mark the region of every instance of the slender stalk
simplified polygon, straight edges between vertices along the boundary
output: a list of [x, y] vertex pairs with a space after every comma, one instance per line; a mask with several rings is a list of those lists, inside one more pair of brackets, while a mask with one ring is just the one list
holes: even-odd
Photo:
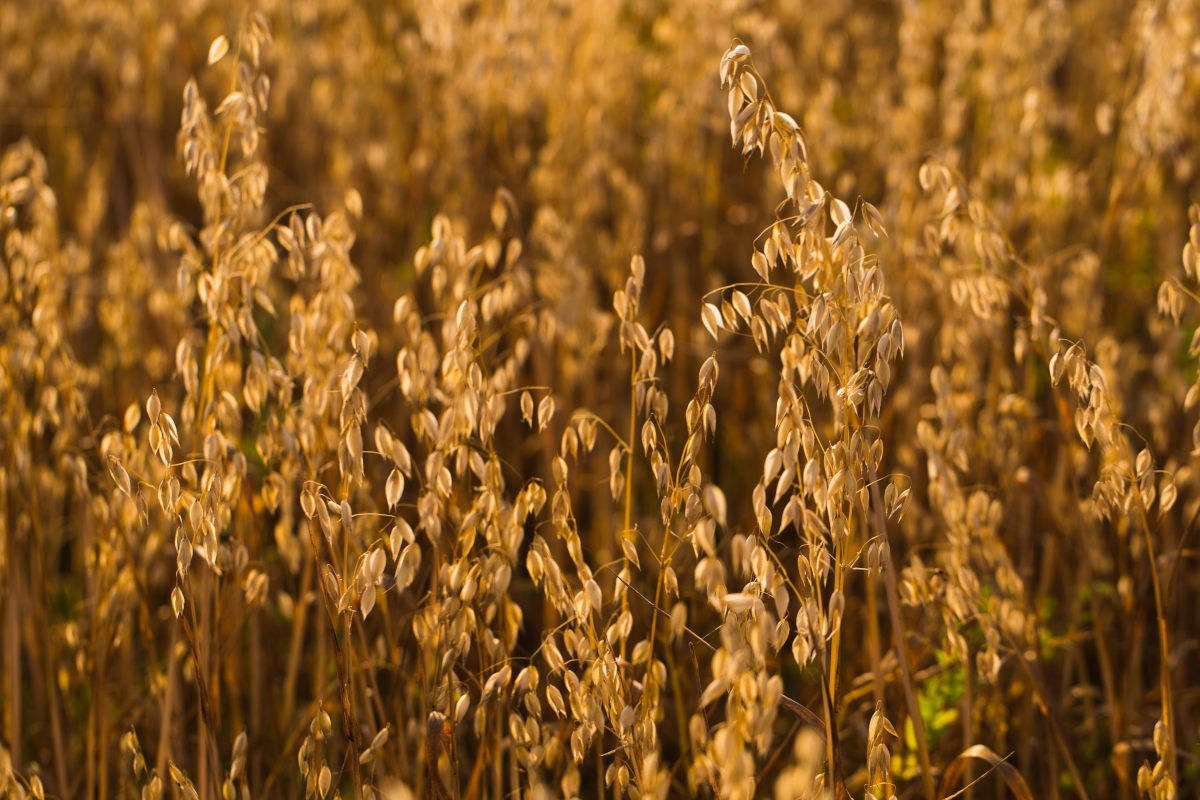
[[1045, 689], [1044, 682], [1024, 656], [1020, 649], [1010, 642], [1009, 646], [1017, 653], [1017, 660], [1025, 673], [1033, 689], [1034, 701], [1051, 728], [1051, 733], [1082, 800], [1090, 800], [1080, 771], [1070, 751], [1058, 720]]
[[7, 696], [9, 709], [7, 719], [8, 724], [7, 737], [12, 760], [17, 765], [22, 763], [22, 685], [19, 630], [20, 618], [19, 607], [21, 603], [15, 548], [11, 548], [13, 532], [9, 529], [6, 537], [10, 547], [8, 555], [9, 574], [6, 583], [7, 592], [5, 626], [5, 670], [8, 682]]
[[[329, 597], [324, 588], [324, 582], [317, 580], [319, 589], [327, 615], [329, 632], [334, 649], [334, 662], [338, 675], [339, 694], [342, 708], [343, 732], [350, 750], [349, 758], [354, 786], [354, 797], [361, 796], [361, 775], [358, 760], [359, 745], [353, 705], [348, 647], [344, 646], [341, 636], [345, 635], [345, 644], [349, 645], [349, 616], [343, 615], [340, 635], [336, 607], [337, 598]], [[316, 529], [317, 523], [310, 519], [307, 524], [314, 566], [319, 570], [320, 549], [320, 538]]]
[[[627, 442], [627, 455], [623, 523], [620, 546], [623, 572], [628, 569], [628, 559], [625, 553], [624, 539], [632, 535], [634, 452], [634, 443], [636, 432], [636, 416], [637, 412], [636, 399], [637, 378], [636, 371], [636, 357], [631, 350], [630, 369], [629, 424]], [[628, 612], [629, 604], [627, 592], [621, 591], [621, 608], [623, 613]], [[627, 645], [626, 638], [622, 637], [620, 644], [620, 660], [625, 662]]]
[[1166, 748], [1162, 756], [1173, 784], [1179, 790], [1171, 671], [1170, 664], [1171, 653], [1163, 587], [1157, 560], [1156, 548], [1148, 515], [1136, 476], [1132, 483], [1139, 525], [1142, 532], [1151, 576], [1158, 634], [1160, 667], [1159, 672], [1161, 715], [1166, 734]]
[[208, 645], [211, 641], [211, 632], [209, 626], [209, 603], [208, 590], [211, 583], [206, 572], [201, 578], [200, 599], [199, 636], [193, 639], [194, 664], [198, 686], [203, 686], [202, 695], [206, 698], [203, 704], [208, 710], [196, 718], [197, 776], [197, 789], [201, 800], [206, 800], [210, 797], [209, 782], [208, 743], [210, 737], [215, 737], [216, 732], [212, 723], [211, 694], [208, 690], [208, 667], [209, 649]]
[[885, 677], [882, 665], [882, 657], [881, 634], [879, 629], [877, 587], [878, 576], [868, 570], [865, 582], [866, 594], [867, 640], [872, 673], [872, 686], [874, 697], [877, 703], [884, 703], [884, 687]]
[[930, 800], [935, 800], [936, 793], [925, 728], [914, 688], [900, 607], [898, 580], [891, 550], [886, 521], [883, 510], [883, 502], [878, 489], [875, 469], [873, 463], [870, 467], [870, 493], [876, 534], [885, 545], [884, 571], [886, 596], [905, 698], [916, 741], [924, 794]]
[[172, 748], [174, 721], [174, 708], [178, 691], [179, 674], [178, 663], [178, 626], [171, 626], [168, 648], [165, 687], [160, 712], [159, 736], [157, 749], [156, 770], [159, 776], [165, 775]]

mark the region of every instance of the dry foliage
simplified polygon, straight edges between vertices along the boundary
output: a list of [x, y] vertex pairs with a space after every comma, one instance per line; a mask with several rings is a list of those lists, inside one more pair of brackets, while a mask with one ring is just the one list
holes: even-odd
[[0, 7], [0, 797], [123, 798], [807, 798], [1194, 797], [1200, 790], [1200, 579], [1194, 571], [1200, 499], [1200, 7], [1185, 0], [832, 3], [462, 2], [362, 4], [333, 0], [263, 0], [247, 10], [212, 2], [62, 0]]

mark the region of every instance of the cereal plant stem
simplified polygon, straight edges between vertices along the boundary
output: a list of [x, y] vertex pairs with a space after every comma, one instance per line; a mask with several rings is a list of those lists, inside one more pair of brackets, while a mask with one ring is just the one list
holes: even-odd
[[872, 670], [872, 682], [874, 697], [878, 704], [884, 701], [884, 671], [882, 665], [882, 651], [878, 617], [877, 574], [868, 570], [866, 577], [866, 606], [868, 637], [868, 647]]
[[362, 783], [357, 736], [357, 727], [353, 707], [352, 666], [351, 661], [351, 613], [343, 613], [342, 618], [342, 660], [343, 664], [341, 678], [344, 724], [350, 750], [349, 758], [354, 785], [352, 797], [361, 798]]
[[179, 632], [178, 626], [171, 626], [167, 657], [167, 665], [165, 673], [165, 682], [160, 718], [156, 768], [157, 775], [166, 775], [167, 765], [170, 758], [174, 720], [174, 706], [177, 692], [178, 674], [178, 661], [177, 652]]
[[1135, 476], [1131, 481], [1140, 527], [1142, 531], [1150, 569], [1155, 605], [1156, 620], [1158, 631], [1160, 668], [1159, 673], [1162, 721], [1166, 731], [1167, 740], [1165, 751], [1162, 755], [1172, 782], [1179, 791], [1175, 738], [1169, 640], [1164, 595], [1152, 529], [1139, 484]]
[[[44, 535], [40, 515], [34, 513], [30, 521], [33, 535], [30, 557], [36, 565], [33, 572], [38, 578], [27, 588], [31, 595], [36, 591], [39, 595], [36, 600], [31, 596], [27, 602], [36, 609], [40, 622], [27, 621], [32, 625], [40, 625], [41, 630], [51, 630], [46, 598], [47, 590], [47, 574], [43, 550]], [[61, 792], [67, 792], [66, 771], [66, 760], [62, 729], [60, 691], [56, 681], [50, 680], [46, 691], [47, 713], [50, 722], [56, 779]], [[42, 666], [46, 675], [53, 675], [58, 658], [53, 637], [41, 643], [40, 651], [43, 657]], [[34, 628], [27, 628], [27, 646], [31, 663], [36, 663], [39, 641]], [[37, 480], [30, 484], [31, 507], [40, 508], [40, 503]]]
[[[628, 571], [628, 559], [625, 554], [624, 537], [632, 537], [633, 498], [632, 493], [634, 465], [634, 441], [636, 433], [636, 392], [637, 386], [636, 357], [631, 350], [630, 366], [629, 428], [628, 429], [623, 528], [621, 535], [622, 572]], [[627, 592], [621, 592], [622, 615], [628, 611], [629, 604]], [[625, 662], [627, 637], [621, 637], [620, 652], [621, 661]]]
[[921, 769], [923, 789], [928, 800], [934, 800], [936, 793], [924, 724], [914, 688], [900, 607], [898, 581], [887, 530], [887, 523], [883, 511], [883, 504], [878, 487], [875, 467], [872, 463], [869, 468], [871, 502], [877, 535], [884, 544], [884, 562], [885, 588], [894, 641], [907, 708], [913, 726]]
[[1017, 659], [1028, 679], [1033, 690], [1034, 700], [1039, 710], [1046, 719], [1050, 727], [1052, 735], [1082, 800], [1090, 800], [1081, 774], [1066, 742], [1065, 737], [1057, 720], [1057, 716], [1051, 706], [1043, 682], [1025, 657], [1022, 649], [1010, 640], [1009, 645], [1017, 655]]
[[[839, 787], [842, 783], [838, 775], [837, 718], [829, 692], [829, 682], [822, 680], [821, 685], [822, 708], [824, 716], [824, 729], [826, 754], [826, 786]], [[828, 675], [828, 651], [822, 651], [822, 676]], [[841, 800], [840, 793], [834, 795]]]
[[12, 533], [11, 528], [6, 531], [9, 546], [8, 555], [9, 576], [6, 585], [5, 657], [8, 682], [8, 729], [7, 736], [13, 762], [20, 766], [22, 755], [21, 749], [22, 717], [21, 678], [19, 630], [19, 597], [16, 584], [18, 568], [15, 549], [11, 545]]
[[208, 624], [208, 597], [207, 589], [209, 582], [205, 575], [199, 592], [201, 612], [199, 620], [199, 633], [192, 639], [197, 685], [201, 688], [202, 706], [209, 710], [196, 719], [197, 731], [196, 739], [198, 772], [198, 782], [197, 787], [201, 800], [207, 800], [209, 796], [208, 785], [209, 781], [207, 751], [208, 736], [216, 734], [211, 711], [211, 694], [207, 688], [208, 646], [211, 642], [211, 634]]
[[[337, 622], [336, 598], [330, 597], [324, 588], [324, 582], [318, 579], [317, 583], [328, 620], [330, 638], [334, 648], [334, 664], [338, 674], [338, 686], [342, 709], [343, 731], [350, 753], [350, 760], [354, 784], [354, 797], [361, 796], [361, 785], [358, 761], [358, 747], [356, 725], [353, 712], [353, 704], [349, 681], [350, 662], [347, 648], [343, 646], [339, 633]], [[308, 525], [314, 567], [318, 572], [321, 554], [320, 537], [316, 529], [317, 523], [310, 518]], [[349, 642], [349, 618], [345, 617], [343, 627], [347, 646]]]
[[300, 590], [293, 610], [292, 627], [288, 661], [285, 674], [283, 701], [283, 713], [281, 721], [285, 724], [291, 720], [295, 705], [295, 694], [301, 660], [302, 648], [307, 628], [306, 622], [308, 605], [308, 595], [311, 589], [314, 573], [313, 561], [306, 559], [301, 578]]

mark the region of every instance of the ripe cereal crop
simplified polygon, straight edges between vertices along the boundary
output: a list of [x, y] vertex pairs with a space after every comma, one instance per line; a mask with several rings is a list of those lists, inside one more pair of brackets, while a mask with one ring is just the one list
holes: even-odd
[[518, 798], [868, 800], [1188, 798], [1200, 792], [1200, 5], [1188, 0], [890, 0], [886, 2], [447, 0], [443, 2], [51, 0], [0, 3], [0, 798], [471, 800]]

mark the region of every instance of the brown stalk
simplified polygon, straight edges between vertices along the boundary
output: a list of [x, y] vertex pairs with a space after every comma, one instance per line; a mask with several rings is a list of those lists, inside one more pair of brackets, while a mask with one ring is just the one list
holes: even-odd
[[293, 608], [292, 626], [283, 690], [283, 712], [280, 722], [286, 725], [294, 715], [296, 692], [305, 635], [307, 630], [306, 621], [309, 600], [308, 595], [311, 590], [314, 573], [314, 561], [305, 559], [299, 590]]
[[11, 546], [13, 534], [10, 526], [5, 532], [10, 549], [8, 563], [7, 593], [5, 623], [5, 670], [8, 681], [8, 692], [7, 737], [14, 762], [20, 765], [22, 757], [21, 743], [23, 730], [22, 711], [22, 687], [19, 625], [20, 621], [19, 608], [21, 596], [18, 581], [17, 566], [15, 562], [16, 551]]
[[[336, 609], [337, 598], [330, 598], [325, 590], [323, 581], [317, 580], [319, 590], [326, 612], [330, 636], [334, 649], [334, 662], [338, 675], [338, 685], [342, 711], [343, 731], [349, 750], [348, 757], [354, 782], [354, 797], [361, 796], [361, 775], [358, 760], [359, 743], [353, 705], [350, 672], [351, 668], [348, 649], [349, 642], [350, 620], [348, 615], [343, 614], [343, 626], [340, 634], [337, 622], [338, 616]], [[316, 530], [317, 523], [310, 519], [307, 524], [315, 570], [319, 571], [321, 547], [321, 539]], [[341, 638], [342, 634], [346, 637], [344, 646]]]
[[1159, 675], [1161, 712], [1167, 738], [1166, 752], [1162, 755], [1171, 779], [1178, 791], [1179, 785], [1170, 658], [1171, 654], [1163, 586], [1158, 565], [1154, 538], [1147, 510], [1135, 475], [1131, 483], [1133, 490], [1139, 525], [1142, 532], [1152, 581], [1158, 637], [1160, 666]]
[[1008, 641], [1009, 646], [1015, 654], [1033, 689], [1034, 701], [1038, 709], [1046, 719], [1058, 749], [1070, 773], [1082, 800], [1089, 800], [1089, 796], [1080, 771], [1070, 751], [1060, 725], [1055, 711], [1046, 692], [1044, 682], [1040, 675], [1040, 670], [1036, 670], [1025, 657], [1023, 652], [1015, 643]]
[[905, 699], [917, 743], [918, 758], [921, 766], [922, 782], [926, 797], [932, 800], [936, 798], [932, 766], [929, 754], [925, 729], [913, 683], [901, 612], [898, 580], [892, 554], [886, 519], [883, 512], [883, 502], [878, 489], [874, 464], [870, 465], [869, 484], [876, 536], [885, 544], [884, 559], [885, 588], [893, 633], [893, 640], [896, 647]]
[[166, 679], [160, 712], [159, 733], [157, 752], [156, 771], [159, 776], [167, 775], [167, 766], [170, 760], [174, 730], [174, 708], [178, 691], [179, 671], [177, 651], [178, 647], [178, 626], [171, 626], [167, 657]]

